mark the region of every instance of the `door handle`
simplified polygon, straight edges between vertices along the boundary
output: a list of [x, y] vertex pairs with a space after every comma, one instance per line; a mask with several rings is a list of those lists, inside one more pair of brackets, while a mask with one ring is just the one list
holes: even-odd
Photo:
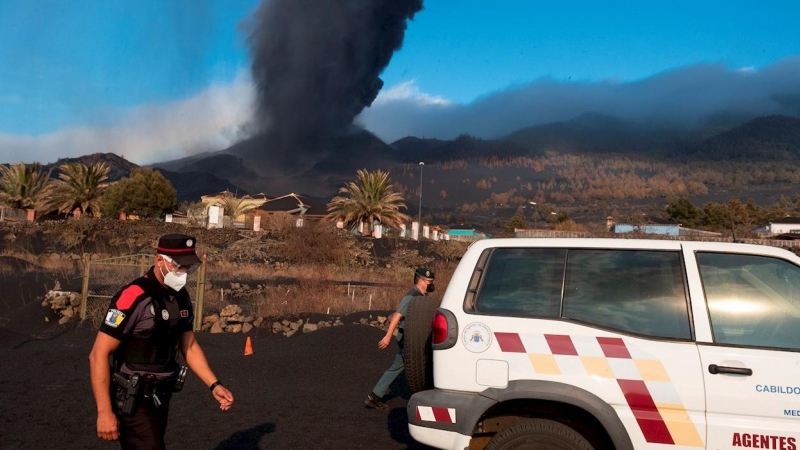
[[744, 368], [724, 366], [719, 366], [715, 364], [711, 364], [708, 368], [710, 374], [732, 374], [750, 376], [754, 373], [751, 368]]

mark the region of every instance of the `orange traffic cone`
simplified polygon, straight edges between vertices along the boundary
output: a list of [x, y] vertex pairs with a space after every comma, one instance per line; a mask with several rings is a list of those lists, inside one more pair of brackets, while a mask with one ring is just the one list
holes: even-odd
[[253, 350], [250, 336], [248, 336], [246, 342], [244, 353], [245, 356], [251, 355], [253, 354]]

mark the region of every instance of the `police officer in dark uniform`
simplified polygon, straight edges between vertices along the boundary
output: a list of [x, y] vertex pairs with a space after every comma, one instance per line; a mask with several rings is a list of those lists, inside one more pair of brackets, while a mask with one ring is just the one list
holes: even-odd
[[232, 393], [220, 383], [210, 368], [204, 353], [193, 332], [194, 315], [190, 298], [185, 286], [187, 276], [201, 263], [195, 252], [196, 238], [182, 234], [166, 234], [159, 239], [155, 263], [146, 274], [127, 285], [114, 296], [105, 315], [89, 358], [91, 382], [97, 408], [97, 436], [105, 440], [119, 440], [123, 449], [163, 449], [171, 394], [182, 387], [187, 368], [176, 362], [179, 349], [188, 366], [210, 389], [222, 410], [229, 410], [234, 400]]
[[385, 336], [378, 344], [380, 349], [388, 348], [395, 330], [397, 330], [398, 351], [390, 368], [386, 370], [364, 402], [366, 407], [385, 411], [388, 407], [381, 398], [388, 392], [391, 383], [405, 370], [403, 352], [405, 317], [408, 312], [409, 305], [414, 297], [427, 295], [435, 290], [434, 281], [435, 276], [432, 270], [423, 267], [415, 269], [414, 280], [414, 287], [402, 298], [396, 311], [393, 315]]

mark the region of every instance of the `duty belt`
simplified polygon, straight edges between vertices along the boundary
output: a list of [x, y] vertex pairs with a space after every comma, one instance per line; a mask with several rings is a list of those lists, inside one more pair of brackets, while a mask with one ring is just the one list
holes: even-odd
[[162, 403], [161, 399], [158, 395], [167, 396], [182, 389], [187, 371], [187, 367], [181, 365], [179, 369], [172, 378], [158, 379], [151, 374], [145, 374], [135, 373], [129, 376], [118, 372], [113, 373], [114, 382], [118, 387], [115, 394], [118, 408], [121, 413], [126, 414], [132, 414], [141, 398], [152, 399], [155, 408], [159, 408]]

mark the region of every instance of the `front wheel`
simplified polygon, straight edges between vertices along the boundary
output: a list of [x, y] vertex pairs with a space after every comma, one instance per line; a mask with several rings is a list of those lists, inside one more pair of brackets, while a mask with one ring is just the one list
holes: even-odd
[[540, 419], [533, 419], [519, 422], [497, 433], [490, 441], [484, 450], [510, 450], [514, 449], [523, 450], [594, 450], [593, 446], [579, 433], [564, 424], [550, 420]]

